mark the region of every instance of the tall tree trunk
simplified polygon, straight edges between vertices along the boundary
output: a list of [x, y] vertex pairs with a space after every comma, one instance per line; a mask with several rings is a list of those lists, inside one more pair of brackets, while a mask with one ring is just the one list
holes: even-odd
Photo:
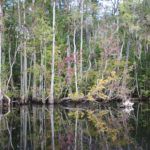
[[[28, 81], [27, 76], [27, 59], [26, 44], [26, 34], [25, 32], [24, 38], [24, 42], [23, 46], [24, 44], [24, 49], [23, 47], [24, 51], [23, 53], [24, 59], [23, 73], [24, 79], [24, 96], [23, 96], [25, 104], [27, 101], [28, 96], [27, 83], [27, 79]], [[24, 28], [26, 25], [26, 18], [25, 5], [25, 1], [23, 1], [23, 6], [24, 12], [23, 16], [24, 20]]]
[[69, 90], [69, 95], [71, 92], [71, 86], [70, 88], [71, 82], [70, 69], [71, 69], [70, 56], [70, 38], [68, 34], [67, 39], [67, 83]]
[[80, 76], [82, 80], [83, 65], [83, 6], [84, 0], [81, 0], [81, 27], [80, 40]]
[[126, 54], [126, 62], [124, 68], [123, 78], [122, 85], [122, 91], [123, 99], [126, 100], [127, 96], [126, 94], [128, 93], [124, 93], [124, 90], [127, 86], [127, 79], [128, 67], [129, 59], [129, 55], [131, 44], [130, 38], [127, 43]]
[[43, 43], [41, 38], [41, 49], [40, 47], [41, 51], [40, 49], [41, 53], [41, 65], [40, 80], [40, 89], [39, 87], [40, 91], [38, 91], [42, 94], [40, 94], [40, 98], [41, 98], [43, 103], [45, 103], [45, 92], [44, 87], [45, 89], [44, 83], [45, 85], [44, 81], [45, 69], [44, 61], [45, 57], [45, 42]]
[[40, 67], [40, 71], [41, 69], [40, 73], [40, 77], [39, 82], [40, 80], [39, 91], [39, 99], [41, 99], [43, 94], [43, 48], [42, 50], [43, 45], [42, 38], [41, 40], [40, 47], [40, 51], [41, 55], [40, 53], [41, 57], [41, 61], [40, 64], [41, 62]]
[[[33, 55], [33, 81], [32, 94], [32, 98], [34, 101], [37, 97], [37, 88], [36, 79], [37, 81], [36, 76], [36, 51], [34, 46]], [[34, 14], [34, 10], [35, 0], [32, 0], [32, 6], [33, 12]]]
[[[24, 88], [23, 75], [23, 59], [22, 50], [20, 53], [20, 79], [21, 89], [20, 94], [22, 104], [23, 102], [23, 101], [22, 98], [23, 100], [22, 96], [24, 95], [24, 91], [23, 86]], [[21, 27], [21, 20], [20, 7], [20, 0], [17, 1], [18, 6], [17, 4], [18, 10], [18, 20], [19, 30]], [[22, 41], [19, 42], [22, 44]]]
[[[28, 82], [27, 93], [29, 93], [31, 86], [31, 82], [32, 72], [30, 70], [28, 77]], [[29, 63], [29, 68], [31, 68], [33, 64], [33, 53], [31, 56], [30, 65]]]
[[[12, 78], [13, 72], [13, 66], [15, 65], [16, 61], [17, 54], [20, 49], [22, 45], [18, 45], [17, 49], [16, 49], [14, 54], [13, 61], [11, 61], [11, 53], [10, 55], [11, 51], [10, 53], [11, 49], [11, 45], [10, 44], [9, 51], [9, 59], [10, 69], [10, 73], [9, 77], [7, 81], [6, 88], [6, 93], [8, 91], [8, 87], [11, 80], [13, 82]], [[13, 90], [14, 88], [12, 83], [12, 85]]]
[[54, 102], [54, 84], [55, 70], [54, 71], [55, 67], [54, 68], [55, 64], [55, 10], [56, 12], [55, 7], [56, 3], [55, 5], [55, 0], [53, 2], [53, 40], [52, 55], [52, 59], [51, 74], [51, 83], [50, 92], [49, 103], [53, 104]]
[[44, 74], [43, 79], [43, 93], [42, 97], [43, 103], [45, 103], [46, 97], [46, 41], [45, 43], [46, 39], [44, 34], [44, 46], [43, 59], [44, 59], [43, 66], [44, 71], [43, 76]]
[[0, 101], [1, 101], [3, 97], [2, 92], [2, 88], [1, 90], [2, 86], [2, 36], [3, 22], [2, 24], [3, 20], [3, 16], [2, 5], [2, 1], [0, 1]]
[[37, 88], [36, 85], [36, 70], [35, 72], [36, 66], [36, 53], [34, 50], [33, 55], [33, 71], [34, 69], [33, 74], [33, 85], [32, 98], [35, 100], [37, 96], [36, 93]]
[[76, 43], [76, 31], [75, 22], [74, 25], [74, 35], [73, 39], [74, 47], [74, 71], [75, 81], [75, 85], [76, 93], [78, 93], [78, 89], [77, 76], [77, 59], [76, 54], [77, 56]]

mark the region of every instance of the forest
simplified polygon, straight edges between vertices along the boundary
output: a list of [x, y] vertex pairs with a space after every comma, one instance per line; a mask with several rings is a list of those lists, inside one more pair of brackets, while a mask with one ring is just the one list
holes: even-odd
[[0, 150], [59, 150], [150, 150], [150, 44], [150, 0], [0, 0]]
[[150, 96], [150, 55], [149, 51], [150, 41], [150, 2], [147, 0], [140, 1], [134, 0], [121, 1], [117, 0], [112, 1], [86, 0], [81, 0], [77, 1], [71, 0], [58, 0], [54, 1], [42, 0], [12, 0], [0, 1], [0, 7], [0, 79], [1, 97], [9, 97], [11, 100], [16, 99], [23, 104], [32, 101], [44, 103], [57, 103], [63, 98], [69, 98], [75, 101], [83, 99], [91, 101], [98, 100], [127, 99], [131, 97], [145, 98]]

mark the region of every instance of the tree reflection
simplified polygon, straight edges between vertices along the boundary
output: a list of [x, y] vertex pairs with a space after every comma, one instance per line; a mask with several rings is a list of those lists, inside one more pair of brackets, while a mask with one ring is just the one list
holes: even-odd
[[55, 150], [55, 142], [54, 137], [55, 139], [54, 134], [54, 109], [53, 105], [49, 107], [50, 116], [51, 130], [51, 138], [52, 146], [52, 150]]
[[[148, 127], [146, 123], [145, 116], [147, 117], [147, 113], [149, 109], [144, 106], [140, 104], [141, 105], [137, 105], [137, 109], [129, 113], [123, 109], [110, 107], [88, 108], [59, 108], [51, 106], [48, 107], [44, 106], [24, 106], [11, 110], [10, 113], [4, 112], [8, 115], [1, 114], [0, 117], [0, 149], [20, 149], [24, 150], [28, 149], [32, 149], [34, 150], [39, 149], [43, 150], [48, 149], [56, 150], [54, 149], [67, 150], [84, 150], [88, 149], [93, 150], [99, 149], [103, 150], [112, 149], [137, 149], [139, 141], [135, 140], [134, 136], [139, 138], [138, 135], [143, 133], [139, 132], [139, 130]], [[141, 144], [143, 147], [145, 146]], [[147, 143], [147, 147], [149, 146]]]
[[[8, 107], [0, 107], [0, 137], [3, 137], [5, 135], [3, 131], [8, 131], [5, 133], [9, 136], [5, 137], [7, 138], [1, 139], [0, 145], [0, 149], [5, 149], [3, 148], [7, 149], [11, 149], [14, 150], [14, 147], [12, 141], [12, 128], [13, 127], [9, 126], [9, 122], [8, 122], [9, 120], [7, 116], [9, 115], [10, 111], [10, 106]], [[6, 144], [3, 144], [3, 140], [5, 141], [6, 139]]]
[[27, 119], [29, 111], [27, 106], [23, 106], [20, 111], [20, 143], [21, 149], [26, 150], [27, 148], [27, 127], [28, 119], [27, 121], [28, 117]]

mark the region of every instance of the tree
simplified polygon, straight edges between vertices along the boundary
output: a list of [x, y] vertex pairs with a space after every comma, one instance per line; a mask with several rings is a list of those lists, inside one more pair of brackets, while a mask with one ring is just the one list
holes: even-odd
[[[1, 97], [6, 94], [11, 97], [19, 97], [22, 103], [27, 103], [30, 96], [32, 101], [46, 103], [48, 98], [48, 103], [53, 104], [55, 100], [63, 97], [74, 96], [76, 100], [80, 97], [86, 97], [94, 89], [102, 86], [102, 82], [111, 81], [103, 87], [106, 89], [98, 90], [109, 98], [117, 97], [118, 98], [128, 97], [133, 93], [138, 97], [149, 96], [149, 87], [147, 84], [149, 81], [149, 29], [149, 3], [147, 0], [141, 1], [130, 0], [130, 1], [108, 0], [108, 2], [95, 0], [82, 0], [76, 1], [72, 0], [58, 1], [54, 0], [50, 2], [45, 0], [44, 2], [32, 0], [28, 1], [18, 0], [15, 1], [7, 0], [1, 2], [0, 24], [1, 28], [0, 33], [0, 71]], [[114, 71], [117, 74], [115, 80], [110, 80]], [[97, 90], [92, 94], [96, 99]], [[97, 82], [102, 80], [101, 85]]]
[[84, 0], [81, 0], [81, 28], [80, 39], [81, 37], [80, 42], [80, 74], [82, 80], [83, 68], [83, 10], [84, 4]]
[[56, 11], [55, 13], [56, 9], [55, 11], [56, 7], [55, 9], [56, 5], [55, 7], [56, 3], [55, 0], [53, 2], [53, 38], [52, 53], [52, 57], [51, 72], [51, 81], [50, 92], [49, 103], [53, 104], [54, 102], [54, 84], [55, 70], [55, 33], [56, 35], [55, 30], [55, 21], [56, 23], [55, 18], [56, 16], [55, 15]]
[[0, 101], [1, 101], [3, 97], [2, 90], [2, 37], [3, 23], [3, 16], [2, 3], [4, 1], [1, 0], [0, 3]]

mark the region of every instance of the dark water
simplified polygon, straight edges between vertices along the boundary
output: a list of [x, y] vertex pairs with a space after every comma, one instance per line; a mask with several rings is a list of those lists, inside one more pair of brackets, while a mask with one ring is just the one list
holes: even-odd
[[[15, 150], [49, 150], [53, 149], [58, 150], [120, 150], [150, 150], [150, 104], [146, 103], [136, 103], [134, 106], [134, 110], [132, 110], [110, 107], [102, 107], [86, 108], [64, 108], [60, 106], [55, 107], [37, 106], [24, 106], [20, 107], [12, 108], [10, 110], [3, 110], [3, 114], [6, 114], [0, 116], [0, 150], [14, 149]], [[6, 112], [10, 111], [10, 113]]]

